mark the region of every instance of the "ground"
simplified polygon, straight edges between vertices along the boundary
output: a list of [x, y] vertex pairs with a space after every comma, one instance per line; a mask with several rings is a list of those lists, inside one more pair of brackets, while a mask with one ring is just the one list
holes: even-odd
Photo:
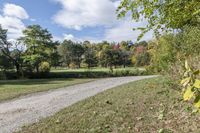
[[94, 80], [92, 79], [34, 79], [28, 79], [26, 80], [6, 80], [0, 81], [0, 102], [6, 100], [19, 97], [19, 96], [28, 94], [37, 92], [46, 91], [51, 89], [55, 89], [72, 85], [80, 83], [83, 83], [88, 82]]
[[105, 133], [109, 132], [118, 133], [169, 133], [200, 133], [200, 115], [192, 113], [191, 106], [187, 103], [183, 102], [181, 96], [180, 91], [171, 88], [170, 83], [166, 78], [162, 77], [157, 78], [149, 79], [134, 82], [114, 88], [87, 99], [83, 101], [77, 103], [61, 111], [55, 115], [42, 120], [39, 122], [27, 127], [24, 127], [21, 133], [65, 133], [65, 132], [70, 133], [78, 132], [83, 133]]

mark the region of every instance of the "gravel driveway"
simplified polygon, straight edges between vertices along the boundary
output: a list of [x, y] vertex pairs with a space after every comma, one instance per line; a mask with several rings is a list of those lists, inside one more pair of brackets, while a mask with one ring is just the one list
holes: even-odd
[[20, 127], [36, 122], [43, 118], [47, 117], [54, 114], [64, 108], [84, 99], [97, 94], [111, 88], [127, 83], [133, 81], [154, 77], [155, 76], [136, 76], [134, 77], [126, 77], [110, 78], [98, 79], [98, 80], [87, 83], [80, 84], [67, 87], [59, 89], [46, 92], [38, 93], [21, 97], [17, 99], [9, 101], [2, 103], [0, 103], [0, 133], [9, 133], [11, 132], [20, 130]]

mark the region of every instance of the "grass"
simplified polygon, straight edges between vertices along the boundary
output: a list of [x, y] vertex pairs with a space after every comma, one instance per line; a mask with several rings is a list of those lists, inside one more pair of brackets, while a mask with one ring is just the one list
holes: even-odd
[[159, 77], [157, 78], [149, 79], [135, 82], [114, 88], [75, 104], [63, 110], [51, 117], [42, 120], [38, 123], [36, 123], [30, 126], [24, 127], [21, 133], [73, 133], [77, 132], [82, 133], [106, 133], [110, 132], [117, 133], [171, 133], [200, 133], [200, 123], [199, 125], [200, 118], [200, 114], [193, 114], [189, 105], [181, 100], [179, 91], [170, 88], [168, 82], [166, 78]]
[[[104, 68], [97, 67], [89, 69], [87, 68], [73, 69], [58, 68], [56, 69], [53, 68], [51, 71], [52, 72], [70, 72], [68, 73], [73, 72], [110, 72], [110, 69], [108, 68]], [[134, 71], [138, 69], [142, 71], [146, 70], [143, 68], [129, 67], [125, 67], [127, 68], [116, 68], [112, 70], [117, 71], [123, 71], [121, 70], [125, 71], [124, 70]]]
[[59, 88], [76, 84], [81, 83], [92, 81], [92, 79], [29, 79], [25, 80], [6, 80], [0, 81], [0, 101], [2, 101], [10, 99], [19, 97], [19, 96], [28, 94], [37, 92], [46, 91], [51, 89], [55, 89]]

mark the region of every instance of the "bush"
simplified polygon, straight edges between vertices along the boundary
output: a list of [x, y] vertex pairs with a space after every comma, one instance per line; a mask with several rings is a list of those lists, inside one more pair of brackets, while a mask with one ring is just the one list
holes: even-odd
[[49, 73], [50, 71], [50, 64], [47, 62], [43, 62], [41, 63], [39, 68], [40, 72], [45, 73]]
[[196, 62], [192, 64], [199, 63], [199, 59], [193, 59], [191, 58], [195, 58], [200, 55], [200, 50], [199, 52], [200, 46], [200, 28], [198, 27], [193, 27], [185, 26], [182, 31], [176, 34], [170, 34], [164, 35], [159, 38], [156, 40], [149, 42], [149, 51], [151, 58], [151, 62], [149, 67], [148, 68], [149, 71], [153, 71], [158, 72], [170, 74], [173, 77], [179, 77], [180, 79], [180, 74], [182, 74], [183, 65], [185, 60], [186, 59], [190, 58], [190, 60], [194, 60]]
[[70, 63], [69, 67], [72, 69], [78, 68], [76, 67], [78, 66], [74, 63]]
[[199, 92], [200, 86], [200, 81], [199, 77], [200, 73], [200, 70], [198, 69], [194, 70], [196, 69], [190, 67], [188, 63], [188, 61], [185, 62], [185, 66], [184, 79], [181, 81], [181, 85], [182, 83], [184, 93], [183, 96], [184, 101], [192, 101], [194, 106], [197, 110], [196, 111], [200, 112], [200, 90]]

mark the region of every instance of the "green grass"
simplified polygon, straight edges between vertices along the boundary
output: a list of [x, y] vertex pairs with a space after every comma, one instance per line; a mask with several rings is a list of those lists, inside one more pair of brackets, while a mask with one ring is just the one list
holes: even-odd
[[22, 95], [24, 95], [37, 92], [46, 91], [51, 89], [55, 89], [59, 88], [76, 84], [81, 83], [92, 81], [92, 79], [29, 79], [27, 80], [6, 80], [0, 81], [0, 101], [2, 101], [18, 97]]
[[63, 110], [51, 117], [42, 120], [38, 123], [34, 124], [30, 126], [24, 127], [21, 133], [89, 133], [106, 133], [110, 132], [117, 133], [158, 133], [159, 131], [162, 133], [199, 133], [200, 131], [200, 115], [191, 113], [191, 109], [189, 105], [181, 100], [179, 91], [170, 88], [166, 79], [161, 77], [151, 79], [139, 81], [120, 86], [97, 95], [75, 104]]
[[[50, 71], [53, 72], [110, 72], [110, 69], [108, 68], [102, 68], [98, 67], [96, 68], [92, 68], [90, 69], [86, 68], [74, 69], [60, 68], [54, 69], [54, 68]], [[129, 67], [125, 67], [127, 68], [117, 68], [112, 70], [117, 71], [123, 71], [121, 70], [125, 71], [124, 70], [134, 71], [138, 69], [142, 71], [146, 70], [143, 68]]]

